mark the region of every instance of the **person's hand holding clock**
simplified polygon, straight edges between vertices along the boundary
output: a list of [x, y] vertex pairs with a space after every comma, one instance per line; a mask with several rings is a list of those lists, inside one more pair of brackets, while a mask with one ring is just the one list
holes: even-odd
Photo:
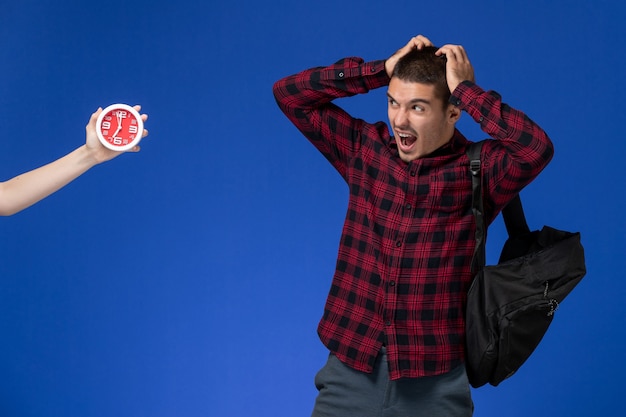
[[134, 108], [125, 104], [114, 104], [105, 108], [98, 117], [96, 123], [96, 133], [101, 143], [109, 149], [120, 152], [129, 150], [135, 147], [143, 137], [143, 120], [138, 111]]

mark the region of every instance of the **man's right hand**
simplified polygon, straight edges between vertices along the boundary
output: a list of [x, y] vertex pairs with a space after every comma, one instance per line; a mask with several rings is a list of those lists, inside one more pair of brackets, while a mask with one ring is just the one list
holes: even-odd
[[400, 58], [409, 52], [413, 49], [421, 49], [426, 46], [434, 46], [429, 39], [422, 35], [417, 35], [410, 40], [407, 44], [386, 60], [385, 64], [385, 68], [388, 75], [391, 78], [394, 68]]

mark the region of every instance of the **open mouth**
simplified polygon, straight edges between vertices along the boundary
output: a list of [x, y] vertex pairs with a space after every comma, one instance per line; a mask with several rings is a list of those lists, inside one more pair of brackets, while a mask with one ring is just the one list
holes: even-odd
[[401, 144], [405, 147], [409, 147], [413, 145], [416, 141], [418, 137], [406, 134], [400, 134], [397, 136], [399, 136]]

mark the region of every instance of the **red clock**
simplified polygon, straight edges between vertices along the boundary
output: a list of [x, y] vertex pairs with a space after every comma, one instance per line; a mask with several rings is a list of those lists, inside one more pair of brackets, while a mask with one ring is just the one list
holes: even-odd
[[143, 121], [139, 113], [131, 106], [124, 104], [114, 104], [105, 108], [99, 116], [96, 122], [96, 132], [99, 139], [104, 146], [115, 151], [125, 151], [137, 145], [141, 139], [143, 134]]

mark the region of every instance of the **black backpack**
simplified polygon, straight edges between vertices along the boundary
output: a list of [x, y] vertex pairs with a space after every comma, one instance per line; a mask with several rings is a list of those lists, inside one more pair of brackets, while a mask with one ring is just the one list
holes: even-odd
[[484, 221], [480, 154], [482, 141], [469, 146], [467, 151], [472, 176], [473, 210], [477, 222], [476, 243], [472, 267], [476, 274], [468, 292], [466, 315], [466, 366], [470, 384], [476, 388], [489, 383], [494, 386], [514, 374], [536, 348], [551, 323], [558, 306], [586, 273], [583, 248], [580, 242], [580, 234], [558, 230], [545, 225], [541, 231], [532, 231], [528, 228], [519, 196], [515, 198], [503, 209], [502, 214], [509, 237], [505, 243], [497, 265], [485, 266], [486, 227]]

